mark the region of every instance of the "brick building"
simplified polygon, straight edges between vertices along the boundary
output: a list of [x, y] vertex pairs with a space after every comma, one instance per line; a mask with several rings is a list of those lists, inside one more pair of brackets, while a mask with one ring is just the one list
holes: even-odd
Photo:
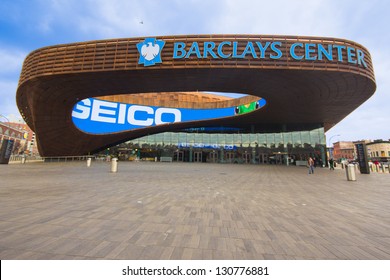
[[350, 160], [354, 160], [355, 158], [355, 156], [354, 143], [350, 141], [340, 141], [333, 144], [333, 158], [336, 160], [343, 160], [345, 159]]

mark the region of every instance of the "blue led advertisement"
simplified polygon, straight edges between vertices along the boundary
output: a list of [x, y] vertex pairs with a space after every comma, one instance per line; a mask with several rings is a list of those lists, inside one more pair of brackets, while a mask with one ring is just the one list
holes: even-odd
[[213, 119], [229, 117], [249, 113], [265, 106], [266, 102], [263, 98], [250, 103], [237, 106], [223, 108], [207, 109], [172, 108], [122, 103], [103, 100], [92, 98], [87, 98], [77, 103], [74, 107], [72, 113], [72, 119], [75, 126], [81, 131], [92, 134], [105, 134], [114, 133], [173, 123], [183, 122], [202, 121]]

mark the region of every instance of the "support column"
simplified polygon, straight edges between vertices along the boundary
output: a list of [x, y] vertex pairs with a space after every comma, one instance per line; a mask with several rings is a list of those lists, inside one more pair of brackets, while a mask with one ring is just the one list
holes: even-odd
[[192, 147], [190, 147], [189, 152], [189, 162], [193, 162], [193, 152]]
[[326, 162], [327, 162], [325, 150], [323, 145], [321, 145], [321, 150], [320, 148], [321, 152], [321, 157], [323, 164], [322, 168], [323, 167], [326, 166]]

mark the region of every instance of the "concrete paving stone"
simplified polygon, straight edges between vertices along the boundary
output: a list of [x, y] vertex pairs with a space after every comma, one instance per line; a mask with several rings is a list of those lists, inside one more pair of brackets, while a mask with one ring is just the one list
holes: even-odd
[[390, 259], [390, 252], [385, 252], [379, 248], [374, 247], [370, 246], [363, 246], [365, 247], [360, 247], [360, 249], [369, 253], [376, 259], [386, 260]]
[[107, 228], [105, 228], [104, 231], [107, 234], [104, 234], [104, 239], [105, 241], [116, 242], [130, 242], [130, 239], [132, 239], [138, 231], [132, 230], [127, 230], [119, 229], [121, 230], [113, 229], [111, 230]]
[[233, 252], [228, 251], [224, 250], [212, 250], [212, 259], [215, 260], [230, 260], [234, 259], [234, 255]]
[[345, 171], [340, 169], [331, 172], [327, 169], [317, 168], [314, 176], [308, 176], [305, 168], [289, 166], [170, 163], [166, 164], [147, 162], [119, 162], [119, 171], [115, 174], [109, 173], [109, 163], [94, 163], [88, 169], [83, 161], [62, 163], [44, 163], [4, 165], [0, 167], [0, 259], [386, 259], [390, 259], [390, 175], [386, 174], [357, 175], [357, 182], [348, 182], [345, 177]]
[[213, 251], [208, 249], [202, 249], [202, 257], [199, 259], [208, 260], [212, 260], [213, 258]]
[[120, 246], [123, 244], [119, 242], [102, 241], [102, 242], [95, 247], [90, 250], [90, 251], [86, 253], [86, 257], [97, 258], [103, 258], [101, 259], [107, 258], [110, 254], [111, 253]]
[[229, 251], [235, 252], [236, 251], [246, 251], [244, 241], [243, 239], [235, 238], [227, 238], [225, 239], [226, 243], [227, 249]]
[[[164, 237], [162, 233], [148, 232], [140, 232], [141, 234], [140, 236], [135, 243], [135, 244], [144, 246], [148, 246], [155, 245], [158, 243], [159, 239], [163, 239]], [[130, 238], [129, 242], [131, 240]]]
[[332, 251], [333, 248], [330, 246], [324, 246], [321, 244], [313, 244], [313, 245], [319, 252], [322, 258], [329, 260], [332, 259], [337, 259], [337, 257], [335, 253], [333, 252]]
[[71, 251], [75, 249], [79, 246], [82, 245], [84, 246], [84, 240], [76, 239], [62, 238], [60, 238], [55, 240], [49, 244], [42, 246], [36, 251], [41, 252], [46, 252], [52, 254], [67, 255], [65, 254], [69, 253], [69, 255], [79, 255], [77, 254], [70, 254]]
[[179, 260], [183, 259], [184, 250], [187, 248], [179, 247], [174, 247], [174, 248], [170, 257], [171, 260]]
[[193, 258], [193, 253], [194, 249], [190, 248], [184, 248], [183, 251], [182, 258], [180, 259], [185, 260], [192, 260]]
[[[331, 244], [333, 245], [329, 245], [326, 247], [331, 253], [335, 255], [337, 259], [345, 260], [350, 259], [353, 255], [352, 251], [349, 248], [349, 246], [345, 246], [335, 245]], [[345, 250], [346, 249], [348, 250]]]
[[162, 254], [164, 253], [164, 247], [156, 246], [146, 246], [143, 251], [139, 258], [140, 259], [147, 260], [151, 260], [160, 259]]
[[276, 255], [276, 252], [272, 246], [272, 243], [270, 242], [258, 241], [254, 241], [254, 247], [257, 253], [258, 252], [259, 254], [268, 255]]
[[281, 260], [281, 258], [278, 258], [278, 256], [274, 254], [272, 254], [264, 253], [263, 255], [265, 260]]
[[248, 252], [239, 250], [238, 251], [234, 251], [230, 253], [233, 255], [233, 260], [243, 260], [241, 259], [249, 260], [262, 259], [264, 258], [262, 254], [253, 254], [252, 252]]
[[124, 247], [120, 253], [115, 256], [115, 259], [122, 259], [135, 260], [140, 259], [142, 255], [145, 248], [145, 246], [140, 246], [133, 244], [128, 244], [128, 245]]
[[169, 260], [173, 252], [174, 248], [175, 247], [163, 246], [164, 249], [160, 257], [161, 260]]
[[200, 235], [185, 234], [182, 241], [181, 245], [182, 247], [191, 248], [198, 248], [200, 243]]

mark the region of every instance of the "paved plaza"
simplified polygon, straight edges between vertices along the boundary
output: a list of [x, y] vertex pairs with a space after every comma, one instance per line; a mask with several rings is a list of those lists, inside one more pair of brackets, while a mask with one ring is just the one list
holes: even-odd
[[110, 163], [94, 161], [89, 169], [84, 161], [61, 163], [37, 163], [0, 165], [0, 259], [186, 259], [353, 259], [390, 259], [390, 174], [357, 175], [357, 182], [347, 181], [344, 170], [331, 171], [325, 168], [316, 168], [314, 175], [308, 175], [306, 167], [262, 165], [138, 162], [118, 162], [118, 173], [110, 173]]

